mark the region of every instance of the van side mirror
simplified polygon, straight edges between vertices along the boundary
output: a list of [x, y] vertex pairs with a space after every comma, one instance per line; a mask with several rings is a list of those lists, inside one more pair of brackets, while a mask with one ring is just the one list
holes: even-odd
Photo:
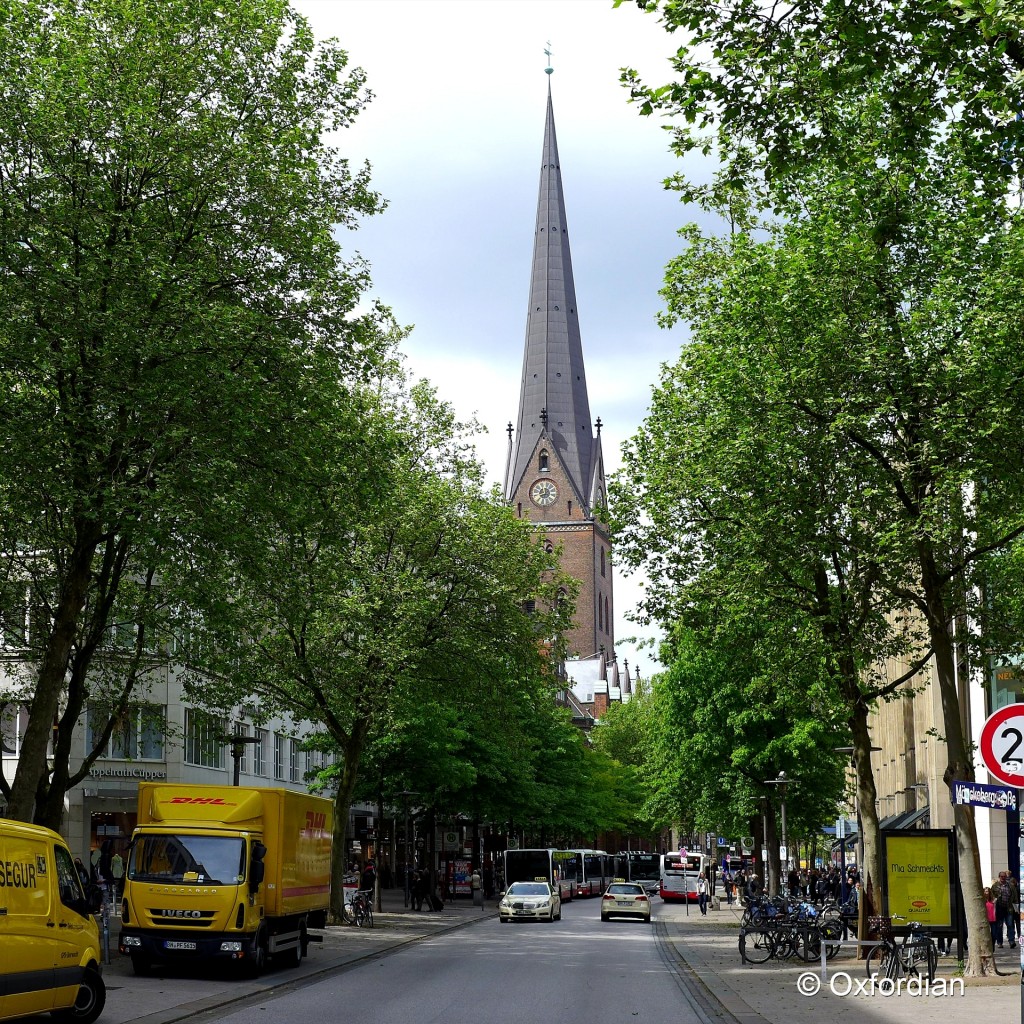
[[261, 843], [257, 841], [252, 844], [252, 858], [249, 871], [249, 893], [254, 894], [257, 892], [265, 877], [265, 866], [263, 859], [267, 852], [267, 848]]

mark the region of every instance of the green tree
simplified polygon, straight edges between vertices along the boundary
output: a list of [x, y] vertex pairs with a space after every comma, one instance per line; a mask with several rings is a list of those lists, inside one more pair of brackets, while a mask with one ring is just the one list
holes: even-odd
[[668, 806], [660, 799], [659, 778], [655, 770], [655, 751], [660, 737], [661, 709], [650, 686], [643, 684], [637, 687], [629, 702], [611, 704], [591, 734], [594, 747], [618, 764], [622, 784], [628, 795], [629, 819], [625, 827], [629, 833], [651, 837], [655, 850], [660, 847], [662, 834], [669, 829], [678, 818], [677, 808]]
[[[435, 727], [457, 700], [486, 705], [522, 680], [541, 677], [548, 662], [544, 639], [560, 637], [571, 610], [557, 595], [574, 589], [530, 530], [495, 493], [482, 490], [480, 468], [470, 456], [459, 424], [425, 384], [404, 391], [399, 378], [352, 396], [341, 413], [346, 419], [358, 405], [363, 447], [351, 450], [344, 430], [338, 447], [324, 450], [325, 484], [315, 491], [281, 490], [262, 504], [266, 515], [234, 549], [211, 548], [187, 603], [203, 612], [206, 640], [192, 661], [197, 671], [190, 688], [196, 699], [225, 706], [254, 697], [262, 714], [280, 713], [321, 726], [339, 755], [335, 781], [334, 878], [343, 874], [345, 829], [363, 758], [372, 743], [399, 722], [406, 733]], [[332, 912], [341, 919], [342, 888], [337, 884], [332, 895]]]
[[[807, 254], [846, 253], [844, 270], [826, 254], [824, 268], [807, 261], [801, 274], [782, 288], [789, 310], [769, 297], [772, 312], [760, 320], [797, 343], [784, 318], [795, 314], [814, 343], [801, 342], [818, 370], [803, 375], [805, 425], [833, 432], [846, 474], [863, 485], [852, 521], [871, 523], [879, 587], [899, 614], [918, 616], [932, 649], [949, 762], [946, 781], [970, 777], [973, 771], [956, 685], [955, 658], [964, 653], [977, 563], [1017, 539], [1020, 467], [1012, 437], [1019, 433], [1016, 372], [1009, 354], [1016, 329], [995, 296], [1014, 310], [1019, 290], [1014, 192], [1020, 175], [1021, 14], [1007, 5], [859, 1], [849, 4], [814, 0], [784, 9], [682, 1], [641, 5], [661, 14], [667, 29], [686, 33], [672, 65], [681, 78], [672, 84], [647, 89], [631, 72], [625, 75], [644, 111], [679, 117], [673, 141], [678, 153], [714, 152], [724, 169], [710, 186], [694, 185], [681, 174], [672, 184], [748, 233], [750, 205], [774, 211], [830, 238], [830, 247], [799, 241]], [[980, 869], [972, 812], [955, 810], [971, 942], [969, 973], [986, 972], [991, 964], [980, 896]], [[826, 359], [826, 330], [809, 322], [816, 319], [835, 334]]]
[[1018, 172], [1024, 125], [1019, 116], [1024, 78], [1024, 14], [1013, 5], [979, 0], [803, 0], [787, 6], [750, 4], [742, 0], [635, 0], [638, 6], [657, 18], [680, 44], [671, 62], [678, 79], [665, 85], [647, 86], [633, 70], [623, 76], [642, 112], [674, 116], [673, 143], [677, 153], [713, 152], [730, 164], [734, 178], [749, 181], [753, 168], [784, 189], [784, 179], [820, 157], [854, 166], [860, 157], [849, 146], [846, 112], [868, 95], [884, 97], [888, 131], [875, 142], [879, 162], [894, 159], [901, 165], [911, 156], [925, 163], [946, 142], [957, 147], [975, 172], [977, 187], [998, 197]]
[[[948, 784], [974, 775], [957, 692], [956, 651], [963, 651], [979, 561], [1015, 541], [1024, 528], [1020, 510], [1024, 468], [1017, 440], [1021, 435], [1019, 340], [1020, 229], [1010, 209], [975, 193], [973, 171], [950, 151], [936, 166], [902, 174], [876, 167], [868, 154], [876, 122], [869, 102], [862, 123], [865, 159], [853, 183], [840, 166], [822, 162], [790, 181], [792, 218], [765, 226], [769, 241], [756, 240], [754, 219], [743, 213], [734, 236], [717, 241], [690, 234], [691, 248], [669, 269], [669, 309], [694, 321], [699, 341], [681, 362], [673, 395], [688, 395], [668, 434], [644, 471], [648, 450], [638, 447], [634, 467], [647, 474], [649, 516], [683, 553], [678, 564], [744, 565], [759, 534], [769, 555], [790, 543], [792, 579], [818, 580], [827, 599], [816, 619], [847, 645], [849, 661], [837, 679], [863, 678], [891, 641], [907, 650], [919, 628], [931, 657], [942, 706]], [[980, 866], [972, 813], [956, 809], [960, 871], [972, 940], [970, 970], [988, 969], [987, 933], [980, 897]], [[688, 457], [695, 471], [686, 480], [697, 488], [673, 521], [665, 468], [677, 473]], [[735, 526], [751, 504], [756, 529], [745, 534]], [[860, 757], [863, 811], [865, 737], [853, 729]], [[906, 622], [909, 633], [887, 638], [885, 627]], [[776, 540], [764, 515], [774, 502]], [[712, 529], [710, 553], [694, 542]], [[812, 483], [802, 503], [792, 497]]]
[[[156, 5], [130, 0], [23, 0], [0, 9], [0, 301], [6, 313], [0, 328], [0, 563], [5, 595], [16, 589], [33, 594], [35, 619], [26, 650], [31, 716], [13, 784], [3, 784], [10, 816], [58, 825], [64, 789], [82, 777], [67, 770], [71, 732], [89, 689], [94, 655], [106, 645], [119, 614], [138, 621], [161, 602], [126, 589], [166, 572], [169, 559], [197, 535], [244, 521], [234, 500], [241, 479], [286, 480], [310, 463], [305, 397], [357, 375], [376, 348], [378, 314], [352, 315], [368, 277], [360, 259], [343, 259], [334, 230], [380, 208], [365, 170], [357, 171], [325, 139], [350, 123], [362, 105], [363, 73], [345, 71], [346, 55], [335, 45], [315, 46], [308, 25], [281, 0], [167, 0]], [[46, 747], [57, 722], [56, 772], [51, 776]]]

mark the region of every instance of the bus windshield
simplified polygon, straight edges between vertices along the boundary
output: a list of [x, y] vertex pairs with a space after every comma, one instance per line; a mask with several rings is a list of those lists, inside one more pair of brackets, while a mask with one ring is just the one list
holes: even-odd
[[245, 880], [245, 841], [240, 838], [187, 834], [165, 835], [142, 835], [133, 843], [126, 876], [133, 881], [169, 883], [188, 883], [208, 885], [235, 885]]
[[630, 880], [637, 881], [658, 881], [661, 876], [661, 855], [653, 853], [632, 853], [629, 860], [630, 866]]

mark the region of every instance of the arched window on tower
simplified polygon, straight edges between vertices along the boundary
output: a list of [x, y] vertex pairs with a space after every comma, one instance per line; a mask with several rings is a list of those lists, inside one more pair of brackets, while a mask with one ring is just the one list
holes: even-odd
[[546, 449], [542, 449], [539, 453], [539, 472], [549, 472], [549, 454]]
[[544, 549], [547, 554], [554, 554], [554, 547], [551, 540], [545, 541]]
[[605, 625], [606, 633], [610, 634], [610, 621], [609, 606], [607, 596], [604, 600], [605, 606]]
[[599, 595], [598, 600], [598, 608], [599, 618], [598, 627], [599, 631], [604, 631], [603, 612], [603, 603], [601, 598]]
[[602, 547], [600, 550], [600, 573], [603, 578], [606, 574], [606, 565], [605, 552]]

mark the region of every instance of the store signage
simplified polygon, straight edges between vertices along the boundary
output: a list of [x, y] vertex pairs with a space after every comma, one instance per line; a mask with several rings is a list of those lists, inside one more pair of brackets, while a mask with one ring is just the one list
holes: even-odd
[[89, 770], [88, 775], [93, 778], [118, 778], [149, 781], [167, 778], [167, 771], [159, 769], [129, 766], [115, 767], [94, 767]]
[[951, 800], [953, 804], [978, 806], [1011, 811], [1018, 810], [1018, 790], [1014, 788], [1003, 787], [983, 784], [969, 781], [954, 783], [951, 789]]
[[927, 926], [950, 928], [953, 922], [953, 872], [950, 835], [911, 830], [900, 834], [884, 832], [883, 865], [888, 915], [918, 921]]

